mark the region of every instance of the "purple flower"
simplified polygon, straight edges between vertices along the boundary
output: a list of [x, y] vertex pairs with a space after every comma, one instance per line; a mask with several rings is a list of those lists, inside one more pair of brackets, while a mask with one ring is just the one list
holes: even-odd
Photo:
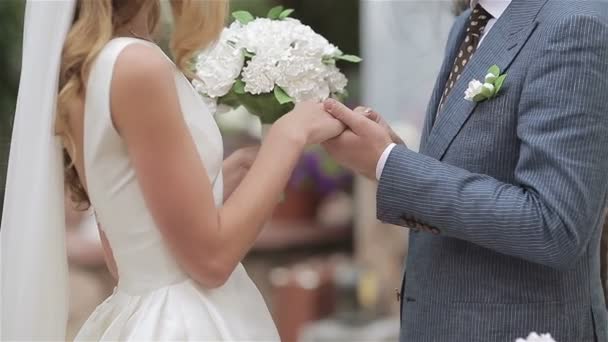
[[295, 169], [290, 181], [289, 186], [294, 188], [311, 190], [324, 196], [329, 195], [337, 191], [350, 189], [352, 183], [353, 177], [351, 173], [337, 164], [324, 150], [317, 148], [305, 152]]

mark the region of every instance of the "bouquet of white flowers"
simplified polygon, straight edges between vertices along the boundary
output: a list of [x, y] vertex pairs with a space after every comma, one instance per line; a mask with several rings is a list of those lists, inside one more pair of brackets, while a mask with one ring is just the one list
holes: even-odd
[[197, 78], [193, 80], [193, 85], [215, 112], [219, 104], [234, 108], [243, 106], [252, 114], [259, 116], [263, 124], [272, 124], [284, 114], [293, 109], [295, 103], [310, 100], [322, 101], [330, 97], [341, 99], [346, 96], [347, 79], [335, 64], [339, 61], [357, 63], [361, 61], [359, 57], [345, 54], [308, 26], [295, 19], [289, 17], [293, 11], [279, 6], [270, 10], [267, 18], [255, 18], [249, 12], [243, 11], [233, 12], [235, 22], [223, 31], [219, 40], [214, 46], [202, 52], [196, 57], [194, 69]]

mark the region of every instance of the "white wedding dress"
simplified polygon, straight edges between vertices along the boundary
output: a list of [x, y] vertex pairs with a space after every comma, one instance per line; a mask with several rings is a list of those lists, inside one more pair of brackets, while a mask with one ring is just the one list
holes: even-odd
[[[163, 240], [145, 203], [123, 141], [113, 126], [110, 113], [110, 87], [114, 64], [121, 51], [130, 44], [145, 44], [160, 49], [147, 41], [130, 38], [117, 38], [108, 43], [93, 66], [88, 84], [85, 109], [84, 160], [89, 195], [99, 222], [109, 241], [116, 261], [119, 275], [119, 283], [113, 294], [95, 310], [76, 337], [77, 341], [129, 341], [278, 341], [279, 337], [264, 300], [242, 266], [238, 266], [225, 285], [217, 289], [205, 289], [189, 278], [180, 267]], [[218, 207], [223, 204], [223, 187], [222, 172], [223, 150], [222, 138], [213, 117], [187, 79], [176, 68], [175, 81], [183, 114], [212, 184], [215, 202]]]

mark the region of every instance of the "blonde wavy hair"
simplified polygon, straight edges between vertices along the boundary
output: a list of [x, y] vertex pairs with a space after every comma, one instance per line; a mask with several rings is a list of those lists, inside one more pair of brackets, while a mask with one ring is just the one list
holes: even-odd
[[[90, 205], [89, 198], [76, 170], [73, 159], [74, 153], [70, 154], [68, 148], [75, 152], [74, 141], [69, 128], [69, 106], [76, 99], [83, 99], [89, 72], [95, 59], [106, 44], [115, 37], [118, 31], [125, 28], [142, 11], [146, 11], [150, 30], [156, 30], [161, 14], [160, 0], [78, 0], [73, 23], [63, 48], [59, 84], [58, 107], [56, 123], [56, 134], [63, 139], [64, 147], [65, 181], [73, 201], [86, 207]], [[228, 0], [170, 0], [173, 19], [173, 28], [170, 46], [176, 64], [187, 76], [191, 76], [190, 61], [196, 51], [204, 48], [217, 39], [225, 23], [228, 7]]]

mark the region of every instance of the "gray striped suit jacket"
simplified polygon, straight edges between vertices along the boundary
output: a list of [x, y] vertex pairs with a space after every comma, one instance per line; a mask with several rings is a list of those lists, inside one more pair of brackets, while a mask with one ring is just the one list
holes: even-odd
[[[389, 156], [379, 184], [377, 199], [378, 218], [384, 222], [405, 226], [411, 221], [437, 228], [439, 235], [412, 231], [403, 290], [401, 340], [418, 342], [513, 341], [532, 332], [551, 333], [558, 342], [608, 341], [608, 319], [600, 279], [599, 243], [608, 190], [608, 5], [605, 1], [561, 0], [514, 0], [485, 38], [438, 114], [438, 102], [464, 34], [468, 11], [458, 18], [449, 37], [445, 59], [429, 106], [419, 154], [398, 145]], [[471, 79], [483, 79], [489, 67], [496, 64], [509, 75], [498, 98], [480, 103], [468, 102], [462, 98]]]

